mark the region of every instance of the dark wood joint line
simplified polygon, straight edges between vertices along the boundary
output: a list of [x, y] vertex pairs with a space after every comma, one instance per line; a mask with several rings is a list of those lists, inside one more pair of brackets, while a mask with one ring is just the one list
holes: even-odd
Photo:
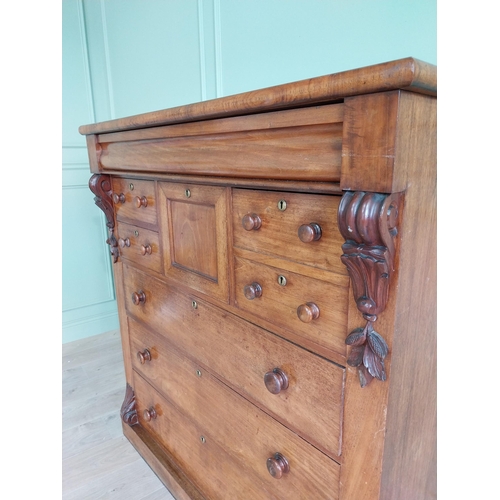
[[361, 387], [365, 387], [375, 378], [385, 382], [386, 378], [384, 360], [388, 353], [388, 346], [383, 337], [373, 329], [373, 325], [379, 315], [385, 310], [389, 296], [389, 287], [395, 264], [396, 240], [403, 199], [402, 193], [385, 194], [359, 191], [355, 192], [344, 192], [338, 211], [338, 225], [345, 242], [342, 246], [343, 253], [340, 258], [348, 271], [352, 284], [353, 294], [358, 309], [366, 321], [366, 325], [352, 331], [347, 337], [345, 342], [352, 347], [347, 361], [349, 365], [357, 368]]
[[121, 407], [120, 414], [123, 422], [131, 426], [136, 425], [139, 423], [136, 405], [135, 395], [134, 391], [131, 386], [127, 382], [125, 397], [123, 403]]
[[114, 234], [114, 227], [115, 227], [112, 196], [112, 186], [110, 176], [103, 174], [94, 174], [89, 181], [89, 188], [95, 196], [94, 200], [96, 205], [104, 212], [109, 236], [106, 242], [110, 247], [110, 251], [113, 259], [113, 263], [117, 262], [119, 254], [118, 246], [118, 242]]

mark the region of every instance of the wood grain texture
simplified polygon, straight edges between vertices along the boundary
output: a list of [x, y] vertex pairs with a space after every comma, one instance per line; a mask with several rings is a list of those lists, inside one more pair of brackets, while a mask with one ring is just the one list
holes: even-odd
[[[398, 292], [390, 294], [386, 308], [376, 322], [377, 330], [385, 332], [390, 354], [386, 359], [387, 382], [361, 389], [353, 368], [348, 367], [346, 382], [343, 456], [340, 498], [348, 500], [354, 497], [370, 500], [423, 499], [428, 500], [436, 498], [436, 280], [435, 276], [436, 252], [436, 136], [435, 99], [402, 91], [398, 96], [398, 103], [394, 159], [395, 184], [405, 183], [404, 212], [400, 230], [400, 251], [396, 252], [395, 271], [389, 288]], [[350, 299], [349, 328], [355, 328], [356, 303]], [[368, 161], [365, 168], [370, 169]]]
[[[347, 324], [348, 280], [343, 280], [341, 275], [336, 285], [323, 281], [314, 279], [290, 272], [278, 267], [273, 267], [241, 258], [235, 258], [235, 303], [237, 307], [260, 317], [267, 318], [272, 322], [282, 326], [315, 343], [336, 351], [345, 356], [346, 349], [345, 342]], [[298, 307], [309, 302], [315, 303], [319, 309], [319, 317], [309, 323], [305, 323], [299, 319], [297, 311]], [[251, 300], [245, 297], [244, 287], [256, 281], [262, 288], [262, 296]], [[286, 285], [282, 286], [277, 282], [280, 275], [285, 277]]]
[[390, 389], [388, 405], [386, 439], [383, 462], [381, 497], [385, 500], [397, 500], [403, 498], [410, 500], [436, 499], [436, 411], [437, 397], [436, 374], [436, 146], [436, 100], [404, 92], [401, 96], [397, 141], [399, 145], [397, 154], [398, 164], [405, 168], [408, 181], [405, 199], [405, 210], [401, 232], [400, 266], [397, 302], [394, 321], [392, 376], [389, 380]]
[[207, 294], [227, 303], [229, 299], [228, 255], [227, 216], [227, 202], [228, 192], [227, 188], [214, 186], [188, 185], [160, 182], [158, 191], [161, 227], [161, 237], [165, 275], [175, 281], [181, 282], [199, 292]]
[[418, 92], [435, 95], [437, 91], [437, 68], [432, 65], [410, 57], [366, 67], [323, 76], [207, 101], [133, 116], [90, 125], [84, 125], [79, 128], [80, 133], [85, 135], [194, 121], [201, 118], [206, 119], [233, 116], [296, 107], [306, 104], [328, 103], [349, 96], [403, 88]]
[[[156, 229], [157, 220], [156, 193], [155, 182], [151, 180], [146, 180], [119, 178], [113, 177], [112, 186], [114, 195], [124, 195], [124, 202], [114, 202], [114, 208], [117, 220], [137, 224], [151, 228]], [[147, 207], [142, 206], [137, 207], [135, 201], [137, 197], [140, 198], [145, 197], [147, 200]]]
[[[344, 369], [297, 347], [265, 331], [229, 316], [221, 317], [220, 312], [199, 300], [197, 310], [189, 310], [189, 301], [176, 294], [179, 302], [177, 309], [190, 323], [168, 322], [163, 336], [129, 318], [133, 368], [168, 395], [172, 381], [163, 377], [168, 370], [168, 352], [173, 349], [180, 350], [185, 355], [195, 360], [220, 379], [308, 441], [338, 460], [341, 446], [341, 425]], [[289, 381], [288, 388], [278, 395], [269, 393], [264, 382], [265, 374], [277, 367], [284, 370]], [[142, 364], [134, 354], [147, 347], [152, 355], [152, 361]], [[204, 325], [202, 340], [197, 338], [196, 332]], [[186, 312], [181, 312], [183, 304]]]
[[[139, 408], [154, 406], [159, 416], [154, 420], [140, 422], [153, 432], [167, 447], [175, 445], [175, 452], [197, 483], [203, 482], [202, 489], [213, 492], [208, 497], [219, 498], [238, 498], [259, 499], [269, 497], [279, 499], [299, 498], [336, 499], [337, 495], [334, 478], [338, 476], [339, 465], [310, 445], [220, 382], [206, 371], [199, 377], [196, 372], [199, 365], [171, 351], [168, 356], [169, 374], [164, 380], [169, 390], [161, 396], [137, 376], [135, 382]], [[267, 459], [278, 451], [286, 456], [290, 464], [290, 472], [284, 481], [277, 481], [270, 476], [265, 466]], [[185, 428], [176, 432], [169, 428], [174, 423]], [[211, 471], [207, 469], [210, 463], [216, 464]], [[172, 440], [183, 440], [183, 443], [173, 444]], [[175, 417], [174, 407], [181, 415]]]
[[[236, 189], [233, 192], [233, 205], [232, 218], [234, 237], [234, 246], [260, 253], [269, 254], [341, 274], [347, 275], [347, 271], [340, 260], [343, 238], [340, 233], [337, 224], [337, 215], [340, 198], [335, 196], [315, 196], [307, 194]], [[320, 240], [309, 243], [304, 243], [299, 239], [298, 232], [300, 226], [311, 222], [319, 223], [322, 230], [322, 235]], [[242, 218], [249, 213], [258, 215], [263, 223], [258, 230], [247, 231], [242, 227]], [[287, 208], [283, 211], [278, 208], [279, 201], [284, 199]]]

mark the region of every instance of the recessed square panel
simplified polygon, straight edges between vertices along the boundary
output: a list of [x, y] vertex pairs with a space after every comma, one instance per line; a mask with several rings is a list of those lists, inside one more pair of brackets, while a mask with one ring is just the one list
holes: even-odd
[[173, 260], [173, 264], [198, 273], [215, 281], [217, 280], [217, 246], [215, 205], [200, 205], [172, 200], [170, 206], [171, 211]]

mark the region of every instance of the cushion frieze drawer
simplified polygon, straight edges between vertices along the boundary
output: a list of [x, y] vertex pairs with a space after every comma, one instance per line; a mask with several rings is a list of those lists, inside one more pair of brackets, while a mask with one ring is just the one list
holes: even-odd
[[317, 195], [296, 193], [233, 189], [233, 218], [234, 246], [248, 250], [270, 254], [326, 270], [343, 274], [347, 274], [340, 260], [341, 247], [344, 242], [337, 227], [337, 213], [340, 200], [339, 196]]
[[152, 226], [156, 226], [157, 220], [155, 186], [155, 182], [143, 180], [118, 178], [114, 177], [112, 181], [113, 201], [117, 220], [135, 222]]
[[[132, 360], [134, 367], [150, 379], [162, 379], [162, 367], [161, 352], [165, 349], [166, 341], [201, 363], [232, 386], [239, 392], [329, 455], [335, 457], [340, 456], [342, 429], [342, 412], [345, 369], [233, 315], [193, 297], [179, 293], [159, 280], [151, 278], [134, 269], [127, 269], [125, 280], [125, 298], [129, 313], [156, 331], [156, 335], [129, 317]], [[143, 304], [134, 305], [132, 297], [136, 290], [144, 291], [146, 299]], [[142, 363], [140, 358], [146, 349], [153, 360]], [[286, 383], [282, 383], [282, 373], [286, 378]], [[150, 314], [153, 309], [158, 312], [154, 315]]]
[[157, 272], [161, 272], [162, 266], [158, 233], [141, 227], [123, 223], [117, 223], [117, 237], [120, 255], [125, 259], [135, 263], [139, 265], [147, 267]]
[[[259, 492], [254, 498], [297, 499], [338, 499], [338, 477], [340, 466], [334, 461], [248, 401], [194, 362], [172, 350], [163, 352], [167, 359], [164, 381], [167, 391], [161, 393], [166, 401], [193, 423], [199, 432], [187, 446], [199, 447], [213, 442], [222, 448], [226, 455], [223, 460], [232, 479], [239, 473], [246, 481], [250, 476]], [[158, 393], [151, 392], [139, 404], [139, 421], [163, 420], [164, 405], [157, 403]], [[234, 498], [251, 498], [245, 490], [245, 486], [234, 480], [230, 481]], [[275, 456], [279, 452], [288, 462], [289, 470], [281, 468]], [[204, 480], [198, 476], [206, 476], [206, 471], [192, 470], [193, 482]], [[170, 436], [161, 429], [157, 434], [164, 443]], [[150, 418], [151, 414], [144, 414], [144, 409], [152, 408], [157, 418]], [[134, 376], [138, 393], [144, 392], [141, 385], [137, 386], [138, 376]], [[215, 476], [222, 480], [227, 480], [220, 472]]]

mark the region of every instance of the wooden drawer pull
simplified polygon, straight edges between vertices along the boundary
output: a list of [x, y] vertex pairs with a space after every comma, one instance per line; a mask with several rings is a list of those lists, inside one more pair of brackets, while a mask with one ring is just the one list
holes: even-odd
[[115, 204], [124, 203], [125, 203], [125, 196], [122, 192], [121, 194], [114, 193], [112, 197], [113, 197], [113, 201]]
[[260, 284], [256, 282], [253, 282], [253, 283], [244, 287], [244, 293], [245, 297], [249, 300], [254, 300], [252, 299], [258, 298], [262, 296], [262, 288]]
[[288, 389], [288, 378], [285, 372], [278, 368], [274, 368], [273, 370], [266, 373], [264, 377], [264, 381], [265, 385], [269, 392], [273, 394], [279, 394], [283, 390]]
[[150, 407], [149, 409], [145, 409], [143, 413], [143, 417], [145, 421], [150, 421], [157, 418], [157, 413], [154, 407]]
[[249, 231], [254, 230], [258, 230], [261, 226], [262, 222], [260, 217], [257, 214], [254, 213], [250, 214], [246, 214], [242, 219], [242, 225], [245, 230]]
[[133, 292], [132, 295], [132, 300], [134, 304], [135, 305], [139, 305], [145, 303], [146, 299], [146, 297], [145, 293], [141, 290], [138, 292]]
[[141, 245], [141, 254], [144, 255], [151, 255], [152, 253], [152, 248], [150, 244], [146, 244], [148, 245]]
[[150, 349], [144, 349], [144, 351], [140, 352], [140, 350], [137, 354], [137, 356], [141, 364], [145, 364], [146, 361], [151, 361], [152, 357], [151, 356], [151, 352], [148, 350]]
[[299, 319], [304, 323], [308, 323], [318, 318], [320, 313], [319, 307], [313, 302], [307, 302], [309, 303], [301, 304], [297, 309], [297, 314]]
[[123, 248], [126, 246], [126, 247], [130, 247], [130, 242], [129, 238], [124, 238], [126, 239], [120, 238], [119, 238], [118, 242], [120, 247]]
[[147, 198], [144, 196], [140, 197], [139, 196], [135, 197], [135, 206], [138, 208], [142, 207], [140, 206], [147, 207], [148, 203]]
[[301, 241], [305, 243], [309, 243], [314, 241], [318, 241], [322, 235], [322, 231], [320, 225], [316, 223], [311, 223], [309, 224], [301, 225], [298, 230], [298, 236]]
[[289, 472], [290, 468], [287, 460], [284, 456], [279, 453], [275, 453], [273, 457], [268, 458], [266, 463], [268, 471], [272, 477], [276, 479], [280, 479], [283, 475]]

